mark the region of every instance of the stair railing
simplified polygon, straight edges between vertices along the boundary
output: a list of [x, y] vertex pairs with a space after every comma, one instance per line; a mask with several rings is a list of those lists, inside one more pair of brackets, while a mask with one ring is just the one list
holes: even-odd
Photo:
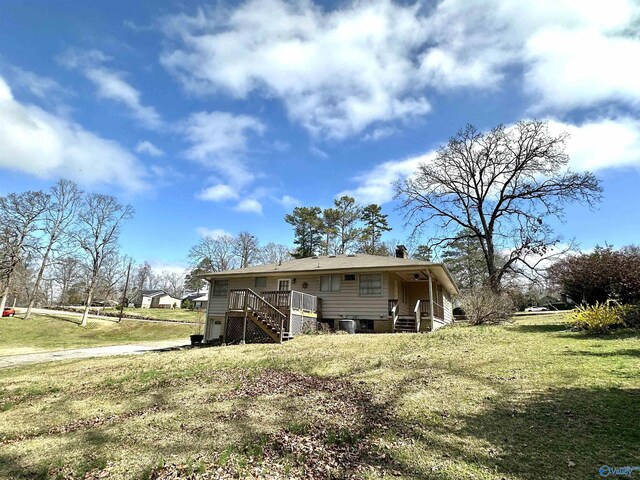
[[262, 321], [276, 330], [279, 336], [280, 342], [282, 342], [284, 330], [284, 323], [287, 316], [251, 289], [235, 289], [230, 291], [230, 308], [242, 309], [245, 312], [251, 311], [257, 314], [261, 317]]
[[416, 332], [419, 333], [420, 331], [421, 309], [420, 310], [421, 300], [417, 300], [414, 310], [416, 328]]
[[396, 302], [391, 309], [391, 312], [393, 324], [393, 330], [395, 333], [396, 325], [399, 315], [398, 312], [398, 303]]

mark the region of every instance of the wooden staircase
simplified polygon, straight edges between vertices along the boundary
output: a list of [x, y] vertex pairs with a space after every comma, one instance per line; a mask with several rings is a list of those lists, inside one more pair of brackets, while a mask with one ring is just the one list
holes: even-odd
[[291, 339], [292, 337], [287, 330], [288, 328], [287, 316], [251, 289], [231, 290], [228, 316], [233, 311], [235, 316], [239, 312], [246, 315], [247, 321], [250, 321], [263, 331], [275, 342], [280, 343]]
[[289, 332], [284, 332], [278, 325], [274, 325], [267, 317], [266, 312], [248, 311], [247, 314], [247, 318], [271, 337], [274, 341], [279, 342], [287, 341], [293, 338]]
[[398, 316], [396, 322], [395, 320], [394, 332], [398, 332], [415, 333], [417, 332], [416, 318], [412, 315], [408, 316]]

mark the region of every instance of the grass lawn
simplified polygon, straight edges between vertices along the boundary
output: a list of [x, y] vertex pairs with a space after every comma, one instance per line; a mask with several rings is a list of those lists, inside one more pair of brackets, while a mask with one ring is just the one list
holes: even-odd
[[176, 478], [193, 474], [189, 478], [265, 477], [270, 478], [341, 478], [352, 472], [355, 478], [485, 479], [596, 479], [601, 465], [617, 467], [640, 464], [640, 333], [626, 331], [599, 338], [566, 331], [560, 315], [520, 316], [512, 325], [479, 327], [453, 326], [431, 335], [334, 335], [304, 336], [282, 345], [245, 345], [54, 363], [0, 370], [0, 478], [95, 478], [108, 472], [111, 478]]
[[[123, 313], [130, 315], [146, 317], [162, 320], [166, 320], [190, 322], [201, 322], [204, 318], [204, 312], [185, 309], [171, 309], [151, 308], [147, 309], [130, 307], [132, 308], [125, 308]], [[118, 308], [114, 308], [109, 307], [105, 308], [100, 308], [101, 312], [112, 314], [118, 314], [121, 310]], [[82, 311], [82, 309], [78, 307], [78, 311]]]
[[66, 316], [62, 313], [54, 315], [33, 315], [27, 322], [18, 316], [14, 317], [5, 317], [0, 320], [0, 356], [20, 354], [49, 350], [58, 350], [160, 340], [165, 340], [177, 338], [188, 338], [190, 334], [194, 333], [194, 326], [179, 324], [143, 322], [124, 320], [120, 323], [114, 321], [90, 318], [87, 327], [79, 327], [80, 317]]

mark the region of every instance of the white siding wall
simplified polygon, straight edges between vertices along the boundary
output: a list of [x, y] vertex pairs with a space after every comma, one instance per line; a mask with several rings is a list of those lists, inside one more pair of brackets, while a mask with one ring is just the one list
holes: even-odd
[[[382, 291], [380, 295], [372, 296], [360, 296], [358, 274], [355, 281], [344, 281], [344, 273], [341, 273], [340, 290], [331, 292], [320, 292], [320, 275], [308, 275], [286, 274], [277, 277], [273, 276], [267, 278], [266, 287], [255, 288], [255, 277], [248, 278], [234, 279], [229, 280], [229, 289], [251, 288], [257, 292], [277, 290], [278, 280], [288, 278], [297, 280], [291, 285], [292, 289], [322, 298], [322, 317], [329, 319], [339, 319], [342, 314], [346, 317], [355, 316], [359, 318], [374, 319], [379, 319], [381, 314], [385, 319], [388, 315], [388, 289], [389, 283], [387, 274], [382, 272]], [[211, 287], [209, 297], [208, 316], [217, 317], [224, 317], [228, 304], [228, 297], [216, 297], [212, 296], [213, 289]], [[303, 288], [303, 283], [307, 283], [307, 288]]]
[[444, 298], [444, 317], [445, 323], [452, 323], [453, 319], [453, 315], [452, 311], [453, 309], [451, 295], [447, 292], [445, 291], [443, 296]]

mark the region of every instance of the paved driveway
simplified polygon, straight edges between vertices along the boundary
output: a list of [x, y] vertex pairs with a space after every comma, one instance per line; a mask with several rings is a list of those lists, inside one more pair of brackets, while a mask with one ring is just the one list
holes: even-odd
[[97, 357], [136, 354], [142, 354], [147, 352], [160, 351], [171, 349], [178, 349], [189, 345], [183, 340], [174, 340], [170, 341], [152, 342], [141, 344], [130, 344], [56, 351], [51, 351], [0, 357], [0, 368], [4, 368], [28, 364], [39, 363], [61, 360], [88, 358]]

